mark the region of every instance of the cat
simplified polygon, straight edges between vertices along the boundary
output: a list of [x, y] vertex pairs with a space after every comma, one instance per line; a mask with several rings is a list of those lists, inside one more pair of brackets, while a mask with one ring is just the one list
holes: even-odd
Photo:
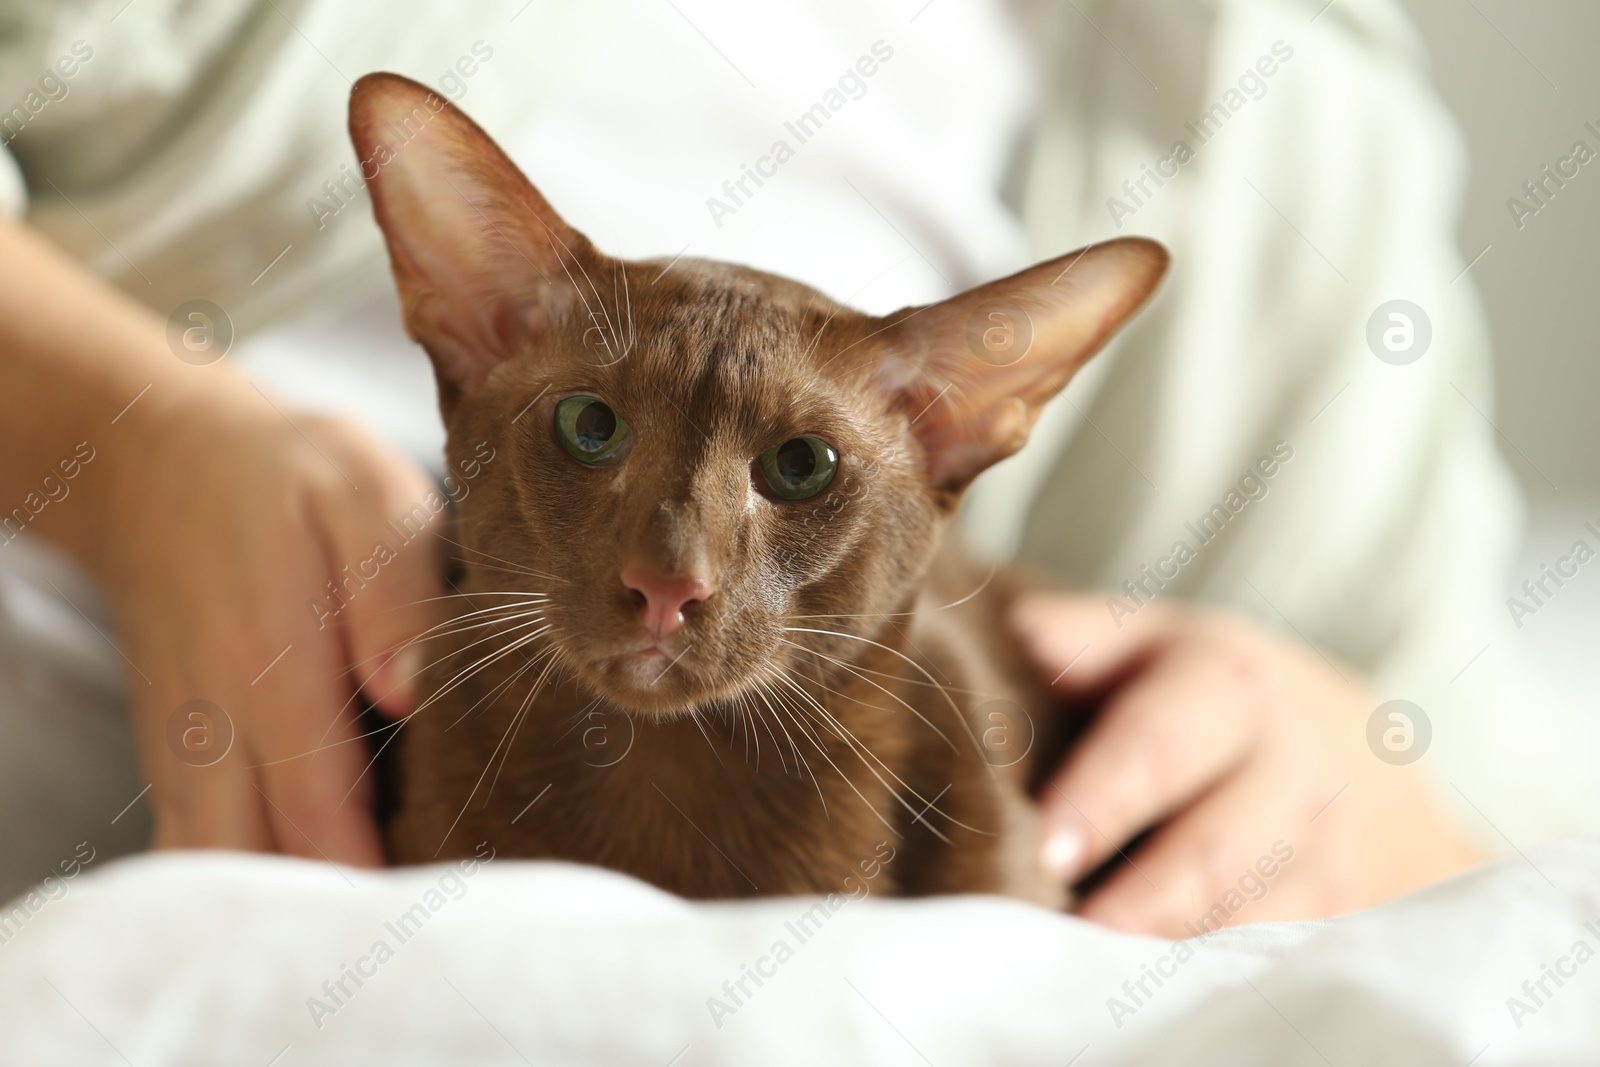
[[461, 559], [448, 618], [429, 633], [420, 707], [386, 739], [393, 778], [385, 847], [397, 864], [460, 858], [485, 841], [500, 855], [604, 865], [692, 899], [843, 892], [872, 877], [874, 891], [903, 896], [986, 891], [1060, 905], [1064, 893], [1041, 868], [1031, 791], [1066, 729], [1047, 686], [1004, 634], [1009, 582], [968, 563], [946, 528], [972, 478], [1021, 447], [1041, 407], [1152, 293], [1168, 264], [1162, 246], [1136, 237], [1097, 244], [936, 303], [877, 317], [851, 310], [807, 286], [749, 268], [703, 260], [613, 260], [565, 222], [504, 154], [462, 111], [412, 80], [378, 72], [354, 84], [349, 124], [389, 253], [406, 329], [433, 361], [452, 470], [492, 451], [455, 517]]

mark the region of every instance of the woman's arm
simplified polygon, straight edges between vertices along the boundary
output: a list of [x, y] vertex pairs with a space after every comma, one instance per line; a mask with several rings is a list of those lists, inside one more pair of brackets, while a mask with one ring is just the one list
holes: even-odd
[[406, 514], [432, 490], [425, 474], [349, 425], [285, 412], [222, 362], [199, 367], [176, 358], [158, 317], [101, 283], [23, 226], [0, 222], [0, 509], [0, 550], [23, 529], [57, 543], [97, 575], [111, 599], [142, 767], [152, 782], [156, 846], [217, 846], [273, 850], [373, 865], [383, 858], [367, 804], [366, 754], [353, 728], [357, 686], [393, 714], [410, 710], [414, 658], [391, 652], [423, 627], [439, 583], [433, 537], [406, 544], [372, 581], [334, 598], [329, 591], [387, 535], [385, 522]]

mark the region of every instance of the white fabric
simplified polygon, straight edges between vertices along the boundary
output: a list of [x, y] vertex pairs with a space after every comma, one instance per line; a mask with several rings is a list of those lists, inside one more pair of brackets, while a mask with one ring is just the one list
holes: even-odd
[[[501, 134], [546, 105], [567, 68], [614, 5], [604, 1], [541, 3], [516, 18], [525, 0], [456, 4], [378, 0], [112, 0], [0, 0], [0, 115], [6, 152], [20, 164], [30, 192], [27, 221], [100, 276], [166, 315], [182, 302], [203, 297], [221, 305], [242, 331], [333, 293], [357, 289], [382, 268], [382, 247], [363, 193], [352, 209], [322, 216], [308, 207], [313, 198], [338, 206], [324, 186], [357, 169], [345, 126], [350, 81], [371, 69], [398, 70], [463, 103], [486, 128]], [[70, 76], [40, 87], [62, 59], [86, 55]]]
[[[495, 860], [470, 872], [440, 867], [374, 874], [279, 858], [197, 854], [139, 858], [58, 881], [0, 945], [0, 1064], [383, 1064], [916, 1065], [1359, 1065], [1405, 1067], [1593, 1063], [1600, 1054], [1600, 867], [1600, 840], [1551, 845], [1368, 912], [1329, 922], [1235, 927], [1189, 947], [1113, 933], [1075, 919], [992, 897], [913, 902], [843, 899], [836, 911], [807, 898], [696, 906], [599, 869]], [[727, 989], [749, 966], [767, 975], [736, 1002]]]
[[[1399, 698], [1421, 705], [1433, 726], [1426, 766], [1465, 825], [1493, 849], [1600, 829], [1600, 778], [1591, 771], [1597, 753], [1569, 707], [1539, 699], [1521, 681], [1516, 639], [1500, 599], [1521, 529], [1521, 504], [1496, 440], [1486, 324], [1454, 235], [1466, 162], [1460, 138], [1426, 79], [1426, 56], [1397, 6], [1384, 0], [1224, 0], [1022, 4], [1047, 74], [1019, 199], [1036, 256], [1119, 234], [1152, 234], [1173, 249], [1174, 264], [1163, 293], [1106, 357], [1045, 414], [1033, 445], [978, 484], [967, 511], [969, 534], [991, 553], [1018, 557], [1065, 587], [1119, 591], [1183, 542], [1199, 552], [1158, 595], [1222, 603], [1315, 648], [1344, 672], [1372, 679], [1375, 702]], [[1382, 363], [1367, 344], [1367, 320], [1381, 304], [1399, 297], [1421, 306], [1432, 322], [1432, 346], [1411, 365]], [[1281, 440], [1295, 455], [1211, 544], [1187, 530]], [[1195, 154], [1161, 185], [1126, 191], [1183, 140]], [[1217, 105], [1225, 118], [1204, 138], [1190, 127]]]

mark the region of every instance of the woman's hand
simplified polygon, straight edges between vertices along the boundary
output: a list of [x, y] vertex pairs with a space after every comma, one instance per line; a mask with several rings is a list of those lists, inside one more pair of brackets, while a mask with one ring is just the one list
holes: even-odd
[[1420, 765], [1394, 766], [1379, 759], [1366, 747], [1366, 723], [1378, 702], [1317, 655], [1222, 613], [1153, 603], [1118, 629], [1098, 598], [1034, 597], [1016, 606], [1013, 625], [1038, 665], [1064, 695], [1103, 699], [1096, 717], [1039, 797], [1045, 821], [1045, 862], [1070, 884], [1123, 850], [1144, 830], [1157, 829], [1075, 909], [1084, 917], [1131, 932], [1183, 938], [1238, 922], [1322, 917], [1367, 906], [1461, 870], [1483, 858], [1445, 815]]
[[240, 381], [213, 379], [187, 387], [168, 380], [129, 411], [103, 461], [115, 469], [96, 566], [113, 602], [141, 762], [153, 786], [156, 847], [221, 847], [282, 852], [362, 865], [380, 865], [383, 853], [370, 812], [369, 756], [356, 731], [357, 688], [392, 716], [412, 710], [420, 649], [393, 652], [427, 625], [439, 604], [438, 496], [422, 471], [351, 426], [330, 420], [290, 416]]
[[0, 218], [0, 502], [22, 501], [69, 458], [91, 456], [58, 502], [38, 510], [27, 531], [55, 542], [95, 573], [111, 598], [141, 761], [152, 785], [157, 846], [228, 846], [375, 865], [383, 858], [368, 806], [365, 749], [355, 738], [356, 688], [393, 715], [411, 708], [415, 652], [390, 660], [389, 653], [432, 621], [438, 590], [437, 539], [422, 530], [437, 521], [443, 504], [421, 470], [347, 424], [287, 415], [221, 361], [198, 366], [178, 357], [163, 319], [99, 281], [25, 226]]

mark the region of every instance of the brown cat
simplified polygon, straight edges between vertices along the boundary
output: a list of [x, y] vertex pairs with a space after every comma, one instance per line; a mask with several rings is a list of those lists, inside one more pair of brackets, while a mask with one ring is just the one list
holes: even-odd
[[1004, 593], [940, 541], [964, 489], [979, 472], [1020, 449], [1040, 408], [1148, 297], [1167, 266], [1163, 248], [1138, 238], [1097, 245], [931, 305], [873, 318], [792, 281], [737, 266], [692, 260], [627, 262], [606, 257], [563, 221], [489, 138], [461, 112], [413, 81], [375, 73], [354, 85], [349, 123], [392, 259], [407, 331], [432, 357], [449, 435], [450, 468], [467, 470], [492, 448], [457, 516], [464, 564], [452, 619], [432, 632], [421, 692], [433, 694], [395, 737], [396, 808], [385, 832], [392, 859], [403, 863], [462, 856], [487, 839], [501, 856], [557, 858], [612, 867], [692, 898], [849, 891], [868, 870], [880, 893], [995, 892], [1059, 902], [1038, 864], [1029, 782], [1062, 729], [1046, 688], [1003, 636]]

